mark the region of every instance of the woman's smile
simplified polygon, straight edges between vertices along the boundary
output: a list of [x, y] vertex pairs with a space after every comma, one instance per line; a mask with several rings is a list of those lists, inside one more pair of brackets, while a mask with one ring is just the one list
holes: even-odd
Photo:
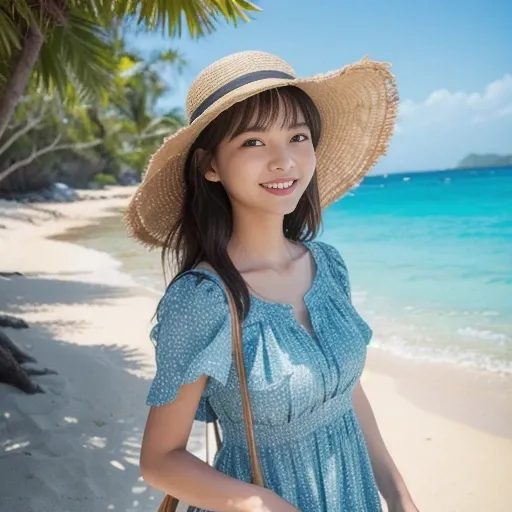
[[275, 195], [290, 195], [295, 189], [299, 179], [293, 178], [280, 178], [267, 182], [260, 184], [260, 186], [268, 192]]

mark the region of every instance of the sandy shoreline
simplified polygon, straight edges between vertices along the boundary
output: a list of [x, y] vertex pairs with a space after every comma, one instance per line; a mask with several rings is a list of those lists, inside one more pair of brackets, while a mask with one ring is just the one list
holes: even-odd
[[[27, 330], [4, 329], [15, 342], [38, 360], [37, 367], [50, 367], [59, 374], [34, 378], [47, 393], [29, 396], [0, 383], [0, 511], [18, 512], [45, 511], [94, 512], [106, 510], [148, 512], [157, 510], [161, 494], [147, 487], [138, 474], [138, 455], [147, 410], [143, 403], [154, 371], [153, 348], [147, 337], [158, 296], [134, 283], [111, 257], [70, 243], [47, 239], [70, 228], [86, 225], [124, 206], [134, 189], [118, 187], [108, 191], [109, 198], [65, 204], [21, 205], [0, 201], [0, 271], [21, 271], [25, 276], [0, 280], [0, 312], [22, 316], [32, 326]], [[480, 373], [457, 370], [452, 367], [402, 361], [372, 349], [363, 381], [385, 438], [422, 511], [451, 512], [468, 511], [503, 512], [512, 510], [512, 428], [511, 379]], [[200, 456], [204, 454], [201, 425], [194, 429], [189, 448]]]

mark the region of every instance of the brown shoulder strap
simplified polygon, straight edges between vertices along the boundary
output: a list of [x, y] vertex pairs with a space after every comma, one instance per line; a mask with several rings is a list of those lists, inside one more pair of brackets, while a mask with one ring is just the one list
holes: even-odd
[[[232, 346], [240, 382], [241, 390], [243, 413], [250, 458], [251, 466], [252, 483], [261, 487], [265, 487], [263, 476], [256, 448], [252, 415], [243, 359], [242, 338], [242, 328], [241, 324], [232, 295], [226, 286], [223, 285], [227, 297], [229, 306], [232, 326]], [[157, 512], [176, 512], [179, 504], [178, 500], [174, 497], [170, 495], [166, 495]], [[206, 429], [206, 461], [209, 465], [209, 458], [208, 423], [205, 421]], [[220, 437], [217, 424], [215, 424], [215, 437], [218, 449], [220, 445]]]
[[[251, 466], [252, 482], [256, 485], [264, 487], [264, 481], [260, 463], [256, 447], [254, 431], [252, 414], [243, 358], [242, 337], [242, 327], [232, 294], [219, 276], [214, 274], [219, 285], [223, 288], [227, 298], [230, 312], [232, 328], [232, 345], [233, 355], [235, 359], [240, 383], [244, 421], [250, 457]], [[206, 422], [206, 453], [207, 463], [209, 460], [208, 427]], [[215, 433], [217, 448], [220, 447], [218, 430], [216, 428]], [[182, 273], [180, 277], [189, 273], [195, 273], [195, 269]]]
[[241, 324], [232, 295], [229, 290], [225, 286], [231, 316], [232, 326], [232, 336], [233, 350], [240, 382], [244, 420], [247, 439], [250, 456], [252, 479], [253, 483], [264, 488], [264, 482], [256, 447], [254, 431], [252, 414], [243, 358], [242, 339], [242, 329]]

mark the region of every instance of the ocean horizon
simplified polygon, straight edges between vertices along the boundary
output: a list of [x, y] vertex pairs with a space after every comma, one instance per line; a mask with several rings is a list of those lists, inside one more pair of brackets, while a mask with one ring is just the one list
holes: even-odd
[[[349, 269], [355, 306], [375, 331], [371, 345], [404, 358], [444, 362], [504, 374], [512, 374], [512, 167], [482, 169], [403, 172], [369, 176], [324, 212], [323, 229], [318, 239], [334, 245], [340, 252]], [[120, 270], [131, 275], [136, 282], [159, 293], [165, 288], [158, 251], [148, 252], [126, 236], [120, 215], [113, 215], [92, 226], [72, 230], [58, 237], [109, 254], [119, 262]]]

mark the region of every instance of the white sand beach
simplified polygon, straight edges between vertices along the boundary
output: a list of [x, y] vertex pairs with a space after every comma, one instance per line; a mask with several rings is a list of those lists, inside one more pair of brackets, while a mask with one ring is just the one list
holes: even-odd
[[[3, 329], [15, 343], [38, 360], [36, 367], [49, 367], [59, 374], [33, 377], [46, 393], [29, 395], [0, 383], [0, 512], [154, 512], [158, 507], [162, 494], [148, 487], [139, 475], [138, 460], [147, 407], [143, 404], [154, 372], [153, 347], [147, 335], [159, 296], [137, 285], [110, 256], [66, 242], [47, 239], [69, 228], [93, 223], [125, 204], [134, 189], [118, 187], [106, 191], [88, 192], [90, 196], [101, 195], [107, 198], [64, 204], [26, 205], [0, 201], [0, 271], [19, 271], [24, 275], [0, 279], [0, 312], [25, 318], [30, 329]], [[370, 348], [369, 364], [362, 380], [373, 405], [382, 433], [422, 512], [507, 512], [512, 510], [512, 379], [494, 375], [464, 371], [452, 367], [400, 360]], [[188, 449], [200, 456], [205, 456], [201, 424], [193, 432]]]

